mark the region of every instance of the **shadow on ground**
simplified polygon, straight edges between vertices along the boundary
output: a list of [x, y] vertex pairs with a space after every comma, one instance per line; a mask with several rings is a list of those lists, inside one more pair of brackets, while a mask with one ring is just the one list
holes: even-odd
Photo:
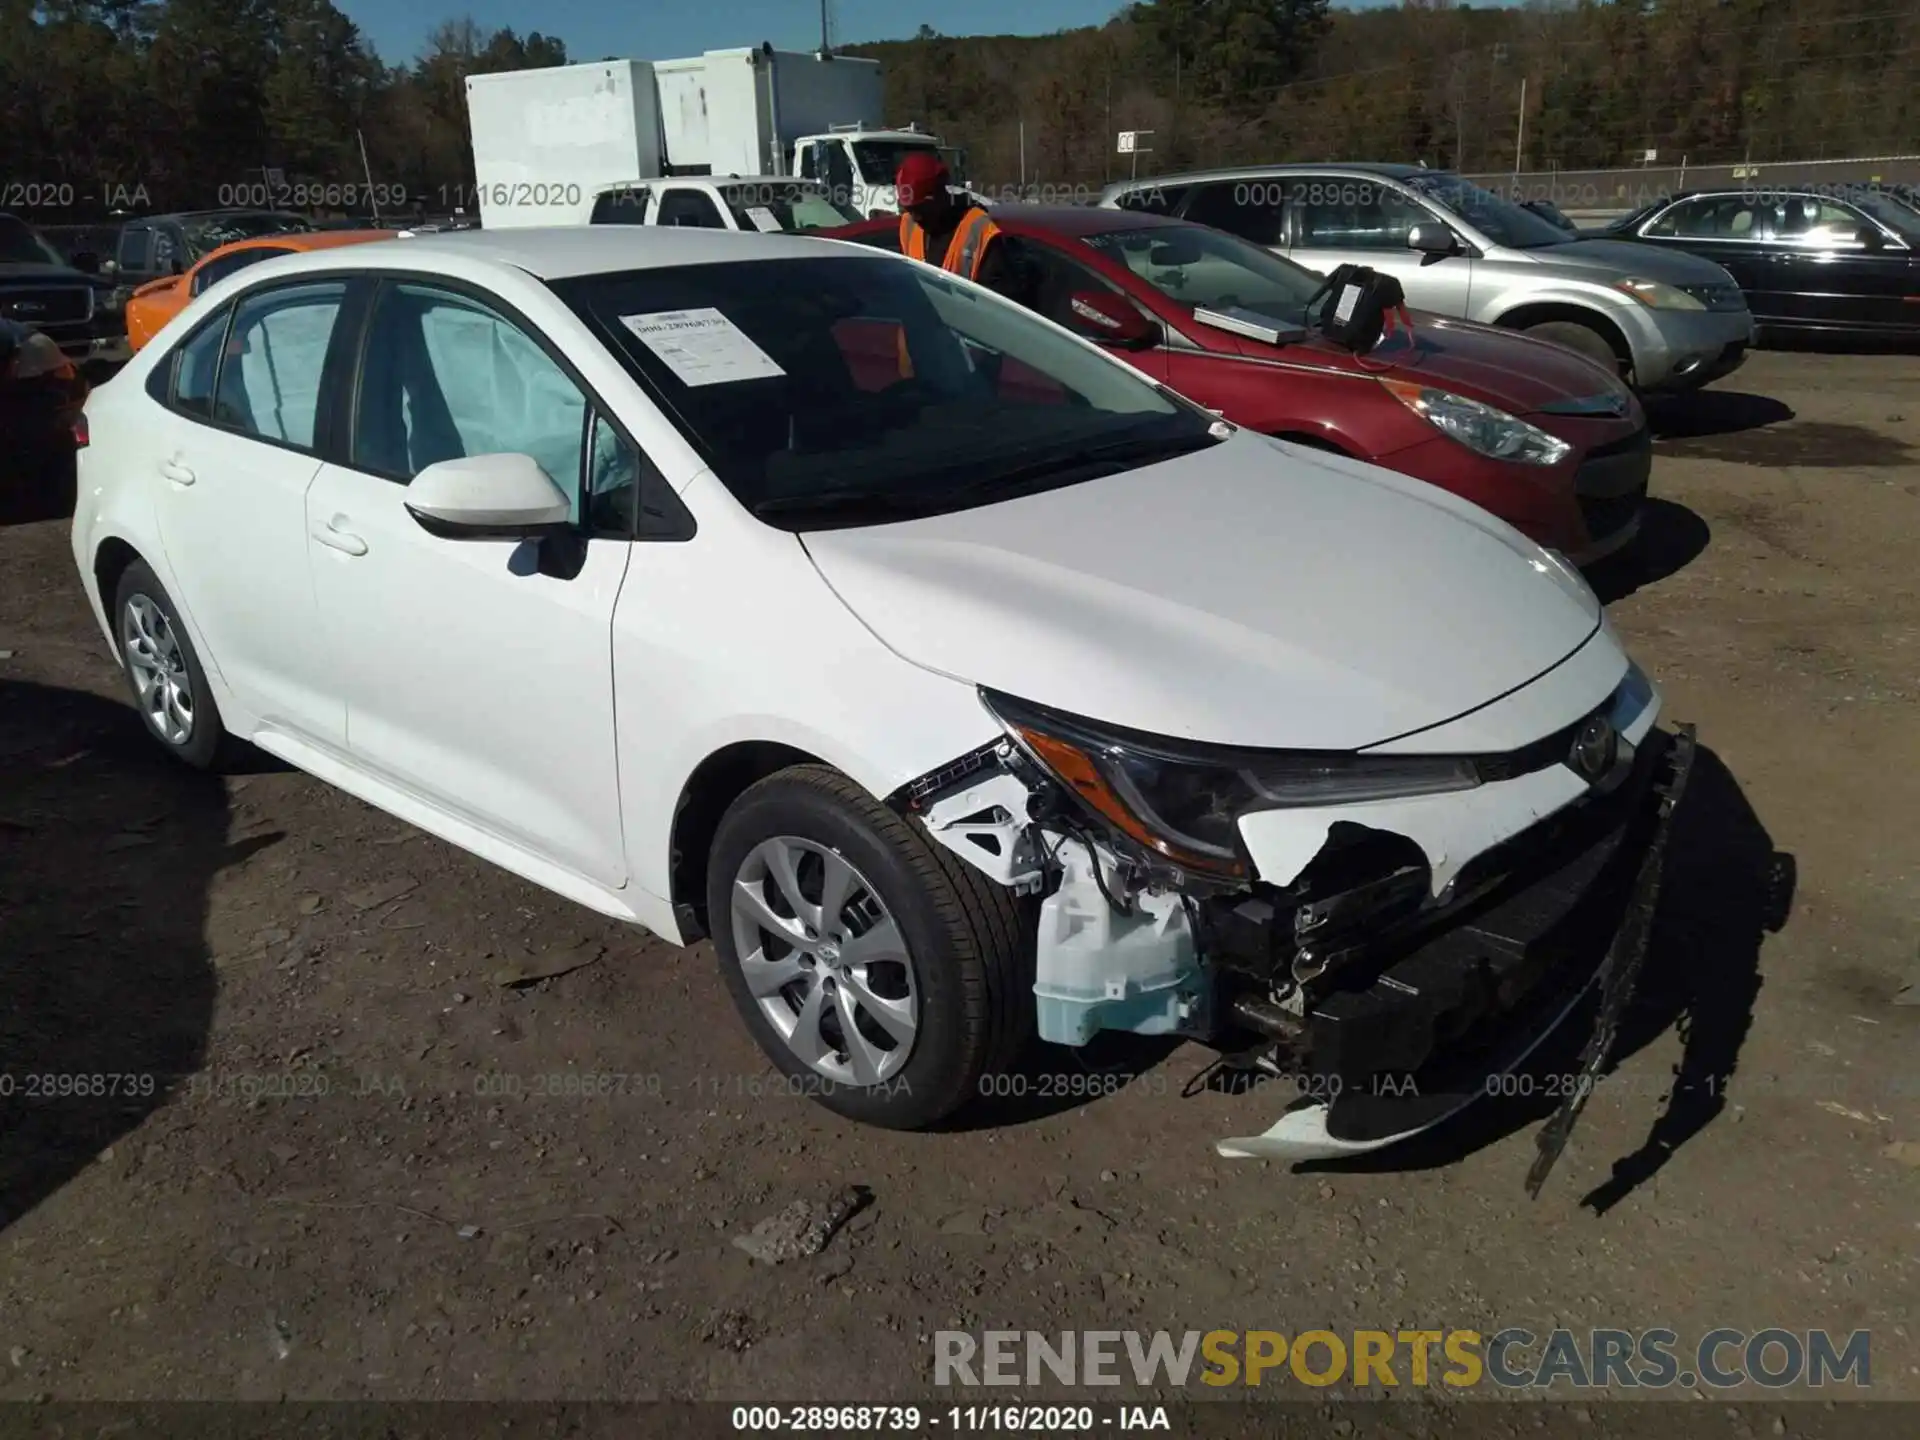
[[[1582, 1204], [1602, 1214], [1654, 1176], [1683, 1145], [1719, 1116], [1727, 1101], [1760, 987], [1759, 954], [1765, 935], [1782, 927], [1792, 906], [1794, 859], [1779, 852], [1724, 763], [1703, 744], [1697, 751], [1688, 787], [1672, 822], [1664, 879], [1638, 995], [1609, 1062], [1609, 1071], [1671, 1029], [1677, 1029], [1683, 1052], [1666, 1098], [1645, 1103], [1653, 1113], [1645, 1139], [1633, 1153], [1613, 1161], [1609, 1178], [1582, 1197]], [[1391, 1171], [1444, 1166], [1549, 1117], [1565, 1090], [1559, 1078], [1576, 1073], [1591, 1024], [1591, 1004], [1569, 1020], [1515, 1073], [1520, 1094], [1484, 1097], [1447, 1122], [1398, 1146], [1350, 1161], [1314, 1163], [1301, 1169]], [[1597, 1101], [1608, 1095], [1604, 1076], [1593, 1089]], [[1642, 1104], [1636, 1088], [1621, 1103]], [[1557, 1173], [1562, 1178], [1573, 1165], [1564, 1157]]]
[[1611, 604], [1639, 590], [1669, 578], [1697, 559], [1711, 544], [1712, 530], [1703, 518], [1683, 504], [1652, 497], [1643, 506], [1640, 534], [1624, 550], [1599, 562], [1588, 571], [1587, 579], [1603, 603]]
[[279, 838], [272, 834], [229, 846], [227, 801], [220, 781], [177, 766], [154, 747], [129, 706], [83, 692], [0, 679], [0, 1082], [0, 1231], [31, 1211], [137, 1126], [203, 1061], [216, 987], [203, 929], [210, 882], [222, 868]]
[[21, 464], [8, 457], [0, 457], [0, 527], [71, 518], [75, 507], [77, 472], [74, 453], [68, 452], [51, 461]]
[[1657, 441], [1676, 441], [1741, 434], [1792, 421], [1796, 412], [1779, 400], [1742, 391], [1707, 389], [1676, 395], [1648, 397], [1645, 406], [1650, 426]]
[[1885, 468], [1913, 463], [1912, 448], [1879, 428], [1838, 422], [1798, 420], [1790, 407], [1775, 399], [1739, 391], [1705, 390], [1649, 400], [1646, 411], [1658, 445], [1657, 454], [1761, 466], [1820, 468]]

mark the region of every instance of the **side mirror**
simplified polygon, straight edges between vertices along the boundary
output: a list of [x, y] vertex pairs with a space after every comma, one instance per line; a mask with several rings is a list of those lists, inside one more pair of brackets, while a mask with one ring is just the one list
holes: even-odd
[[1155, 326], [1122, 298], [1098, 291], [1082, 291], [1073, 293], [1069, 302], [1072, 327], [1087, 338], [1128, 350], [1147, 349], [1158, 343], [1160, 337]]
[[407, 486], [405, 505], [412, 517], [429, 533], [448, 540], [502, 539], [527, 540], [565, 533], [570, 529], [570, 501], [533, 458], [516, 452], [462, 457], [431, 464], [420, 471]]
[[74, 268], [84, 273], [93, 274], [100, 273], [101, 263], [100, 256], [94, 251], [75, 251], [71, 258]]
[[1413, 226], [1408, 233], [1407, 244], [1409, 249], [1433, 256], [1443, 256], [1457, 253], [1458, 243], [1452, 232], [1442, 225], [1431, 223], [1421, 223]]

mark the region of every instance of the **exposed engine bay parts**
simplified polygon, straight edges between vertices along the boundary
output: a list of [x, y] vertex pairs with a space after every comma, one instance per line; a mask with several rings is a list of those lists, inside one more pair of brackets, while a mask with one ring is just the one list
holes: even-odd
[[[1038, 1034], [1049, 1042], [1081, 1047], [1102, 1030], [1188, 1037], [1221, 1050], [1225, 1069], [1251, 1082], [1290, 1077], [1293, 1102], [1266, 1132], [1217, 1142], [1222, 1156], [1300, 1161], [1376, 1151], [1440, 1123], [1522, 1062], [1598, 983], [1613, 1014], [1636, 981], [1670, 813], [1692, 753], [1691, 734], [1657, 730], [1658, 694], [1634, 667], [1601, 706], [1542, 741], [1506, 755], [1216, 754], [1125, 735], [986, 693], [1009, 737], [909, 786], [895, 800], [940, 842], [1000, 884], [1039, 899], [1034, 989]], [[1555, 1155], [1578, 1109], [1555, 1119]], [[1604, 1065], [1610, 1032], [1587, 1062]]]

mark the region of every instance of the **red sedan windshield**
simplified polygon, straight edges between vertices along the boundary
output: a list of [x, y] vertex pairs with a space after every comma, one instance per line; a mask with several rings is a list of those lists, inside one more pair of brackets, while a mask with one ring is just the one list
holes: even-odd
[[1138, 227], [1085, 237], [1084, 243], [1110, 260], [1118, 262], [1151, 287], [1184, 307], [1238, 308], [1253, 311], [1286, 325], [1304, 325], [1306, 307], [1321, 285], [1320, 275], [1224, 233], [1195, 225]]

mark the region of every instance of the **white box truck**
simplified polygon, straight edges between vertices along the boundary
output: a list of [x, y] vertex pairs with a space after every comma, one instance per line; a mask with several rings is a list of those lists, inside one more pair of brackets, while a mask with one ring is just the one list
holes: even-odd
[[963, 157], [913, 127], [877, 127], [884, 86], [878, 61], [774, 50], [765, 46], [655, 62], [623, 60], [472, 76], [466, 81], [481, 221], [490, 228], [586, 222], [597, 197], [624, 185], [678, 175], [748, 179], [797, 176], [818, 180], [861, 214], [894, 213], [893, 174], [908, 149], [940, 150], [959, 179]]

